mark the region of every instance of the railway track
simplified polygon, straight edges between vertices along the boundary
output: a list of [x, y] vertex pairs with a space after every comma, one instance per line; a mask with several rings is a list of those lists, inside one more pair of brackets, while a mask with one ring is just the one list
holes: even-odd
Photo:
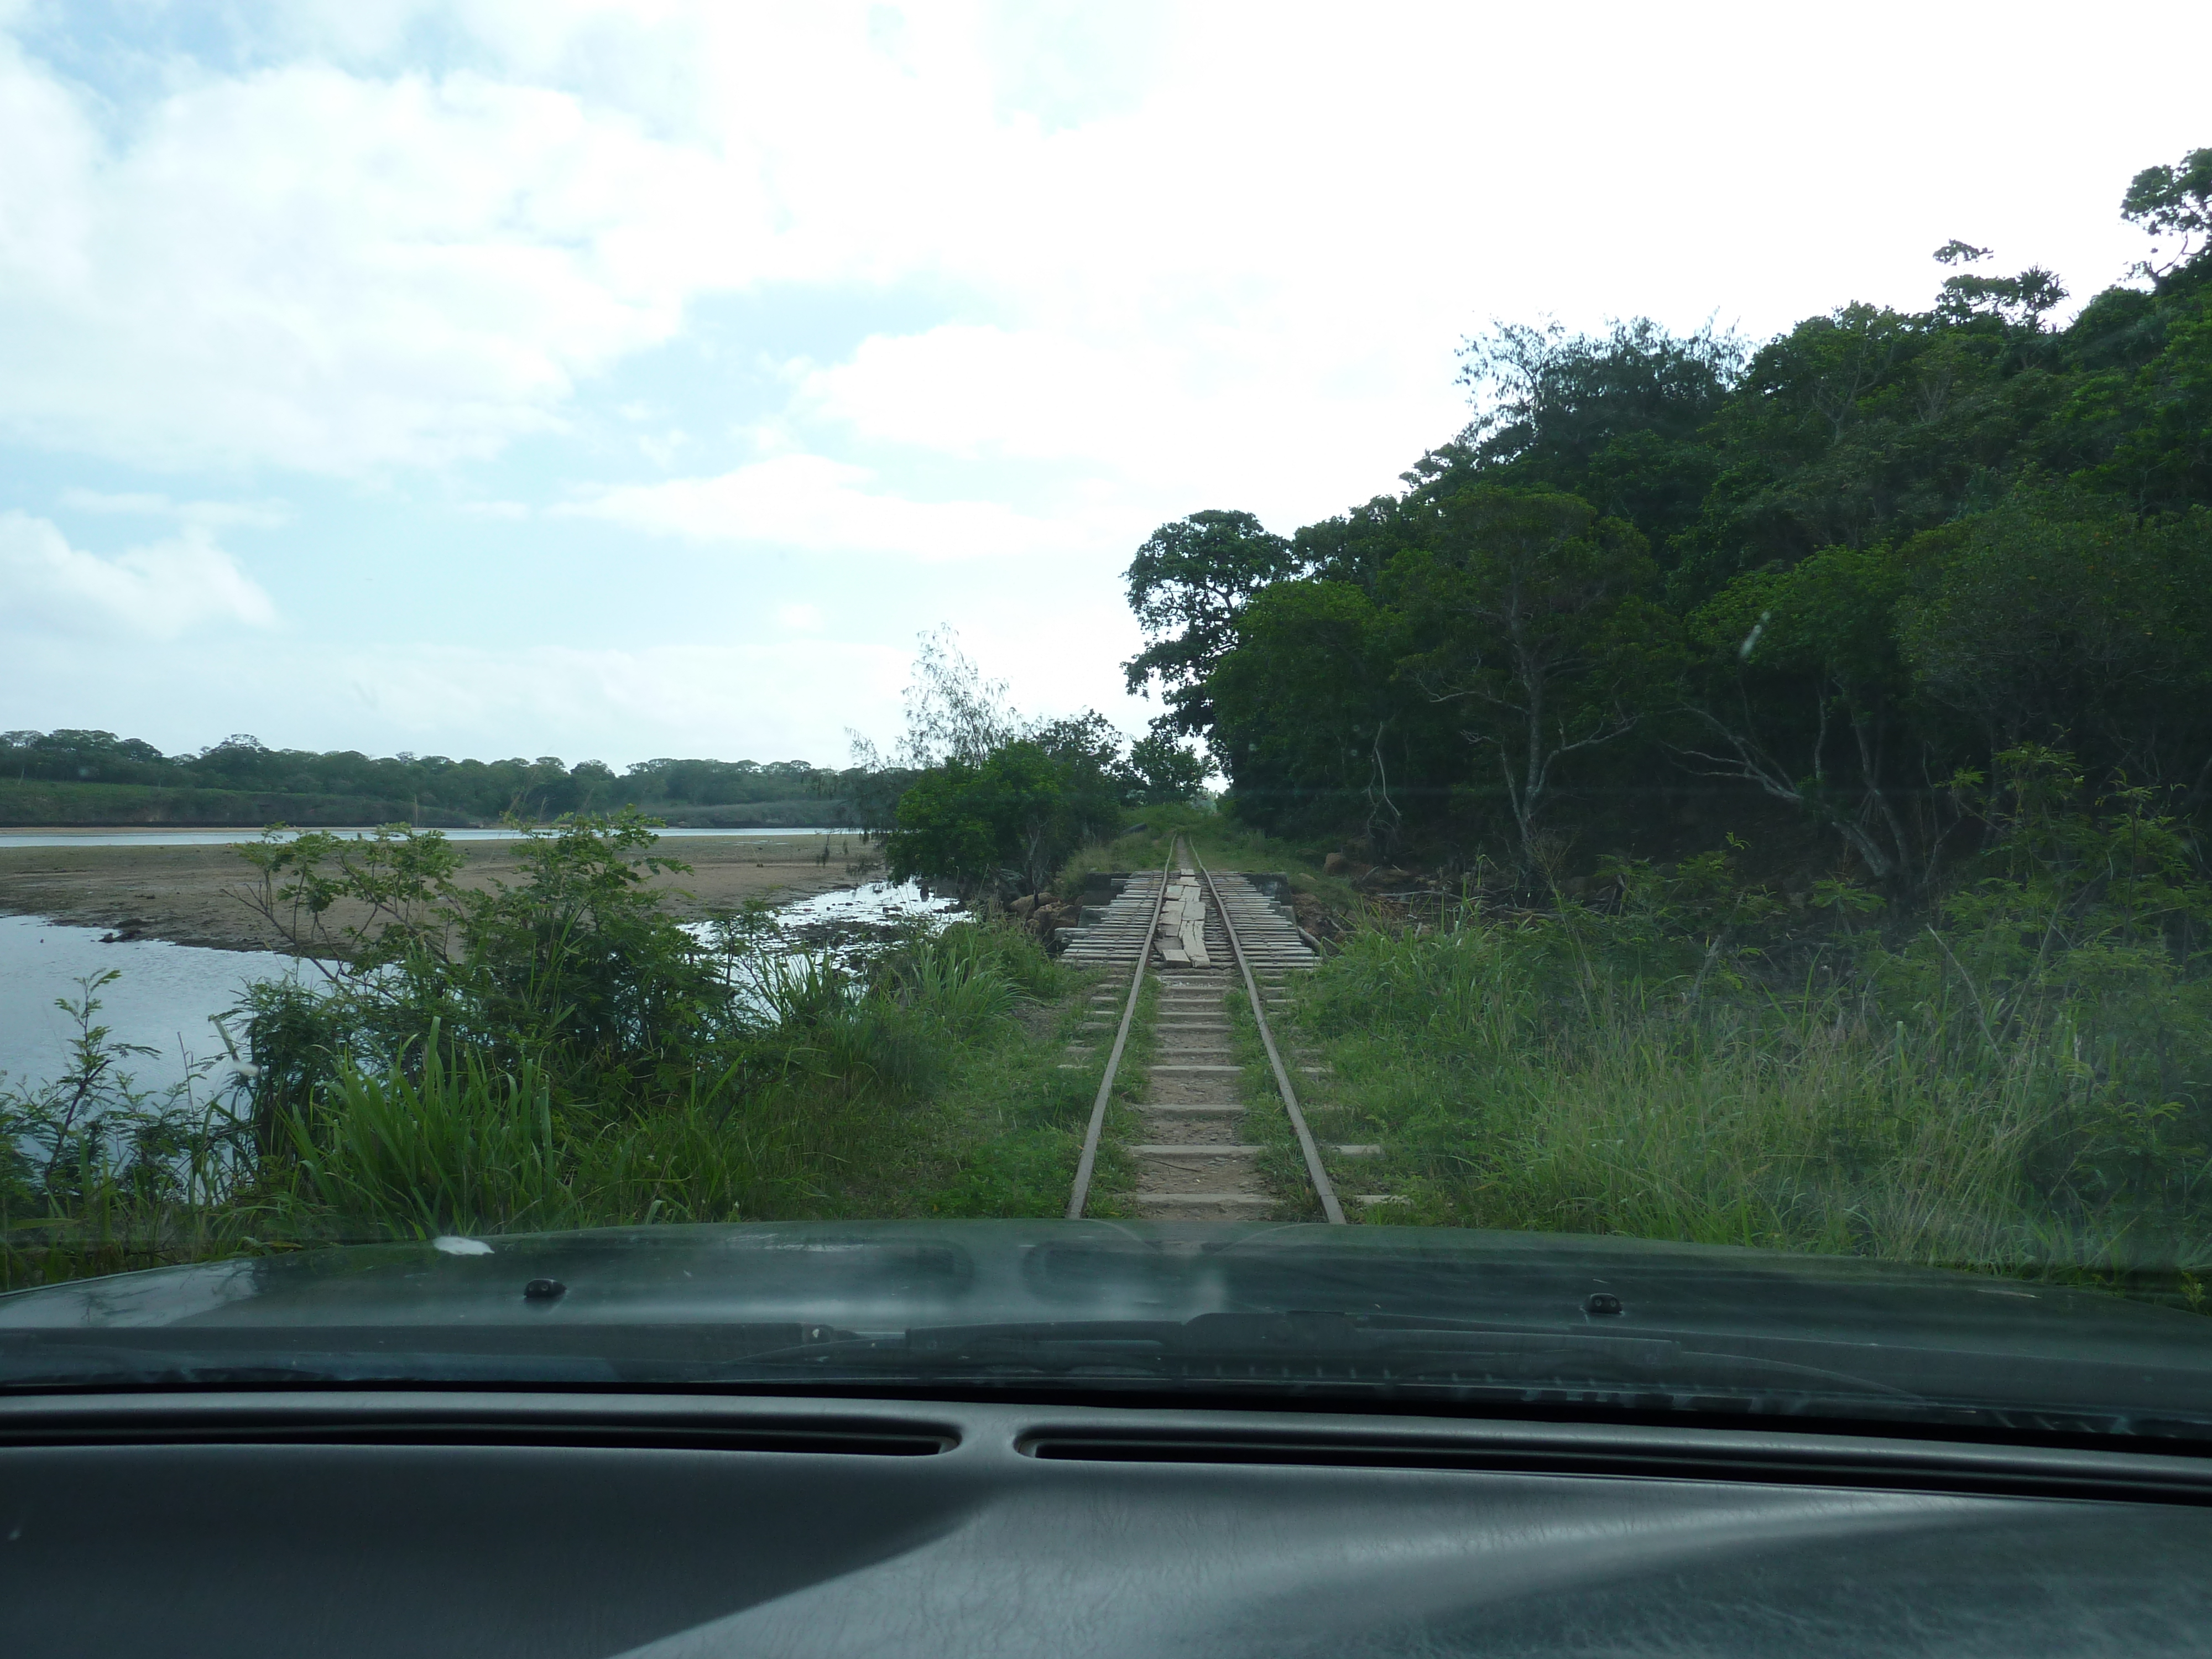
[[[1085, 1213], [1116, 1084], [1137, 1031], [1145, 979], [1154, 976], [1161, 991], [1152, 1027], [1157, 1050], [1146, 1069], [1145, 1098], [1134, 1106], [1139, 1133], [1126, 1147], [1137, 1169], [1136, 1189], [1127, 1196], [1140, 1216], [1165, 1218], [1266, 1218], [1295, 1207], [1262, 1178], [1260, 1161], [1269, 1148], [1252, 1133], [1255, 1112], [1279, 1112], [1288, 1121], [1311, 1196], [1330, 1224], [1347, 1219], [1323, 1154], [1340, 1159], [1374, 1155], [1379, 1147], [1325, 1146], [1313, 1135], [1300, 1099], [1295, 1057], [1286, 1058], [1267, 1015], [1285, 999], [1287, 975], [1311, 969], [1315, 956], [1289, 911], [1243, 875], [1208, 871], [1180, 837], [1160, 870], [1131, 874], [1094, 922], [1073, 932], [1064, 958], [1071, 963], [1117, 970], [1094, 994], [1091, 1035], [1113, 1039], [1092, 1109], [1066, 1214], [1075, 1219]], [[1273, 1099], [1259, 1104], [1244, 1097], [1243, 1069], [1235, 1058], [1228, 998], [1239, 990], [1246, 995], [1269, 1068]], [[1362, 1194], [1359, 1203], [1386, 1201], [1382, 1194]]]

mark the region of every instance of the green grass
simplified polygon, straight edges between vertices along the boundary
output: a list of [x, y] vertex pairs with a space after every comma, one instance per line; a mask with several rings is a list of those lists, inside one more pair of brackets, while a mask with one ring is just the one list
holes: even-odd
[[1334, 908], [1354, 912], [1363, 907], [1362, 898], [1350, 883], [1322, 873], [1323, 851], [1312, 846], [1269, 836], [1213, 811], [1187, 806], [1132, 809], [1139, 827], [1107, 842], [1087, 843], [1070, 858], [1053, 883], [1055, 892], [1071, 897], [1081, 888], [1085, 876], [1093, 872], [1126, 872], [1161, 868], [1176, 836], [1185, 837], [1210, 870], [1283, 872], [1297, 891], [1313, 894]]
[[868, 1163], [840, 1165], [829, 1207], [815, 1213], [860, 1216], [1057, 1217], [1065, 1210], [1105, 1053], [1102, 1045], [1077, 1070], [1062, 1069], [1096, 975], [1060, 971], [1061, 993], [1050, 1001], [1032, 1006], [986, 1041], [969, 1043], [952, 1054], [943, 1082], [925, 1110], [880, 1124], [881, 1144]]
[[[1353, 1218], [1752, 1245], [2114, 1285], [2200, 1306], [2212, 1235], [2212, 971], [2197, 942], [2212, 925], [2212, 890], [2134, 821], [2067, 830], [2080, 844], [1984, 868], [1932, 912], [1885, 920], [1872, 896], [1838, 888], [1805, 915], [1735, 882], [1720, 861], [1625, 872], [1604, 903], [1486, 914], [1472, 904], [1419, 928], [1369, 924], [1293, 986], [1293, 1009], [1268, 1016], [1291, 1064], [1316, 1048], [1332, 1073], [1298, 1083], [1319, 1141], [1382, 1143], [1382, 1159], [1325, 1158], [1343, 1192], [1386, 1190], [1411, 1200]], [[259, 1082], [258, 1114], [233, 1118], [206, 1079], [158, 1101], [131, 1090], [88, 988], [73, 1073], [43, 1089], [0, 1091], [0, 1279], [6, 1285], [337, 1240], [659, 1222], [854, 1217], [1055, 1216], [1063, 1211], [1109, 1042], [1065, 1064], [1097, 978], [1055, 963], [1019, 927], [978, 921], [897, 940], [858, 979], [787, 963], [763, 981], [773, 1016], [695, 1030], [689, 1001], [617, 1065], [564, 1061], [519, 1024], [500, 1042], [453, 1042], [437, 1018], [376, 1060], [307, 1018], [282, 1052], [315, 1062]], [[1159, 991], [1149, 980], [1109, 1115], [1091, 1211], [1126, 1213]], [[1313, 1203], [1243, 998], [1228, 1006], [1264, 1174], [1301, 1214]], [[1206, 855], [1281, 869], [1284, 848], [1219, 825]], [[1093, 850], [1123, 868], [1165, 844]], [[493, 1003], [451, 1000], [472, 1018]]]
[[1334, 1067], [1324, 1085], [1326, 1140], [1380, 1140], [1389, 1151], [1358, 1177], [1414, 1200], [1368, 1215], [1370, 1221], [1608, 1234], [1872, 1258], [2148, 1288], [2196, 1306], [2212, 1251], [2205, 1147], [2184, 1103], [2130, 1099], [2126, 1079], [2094, 1066], [2094, 1009], [2061, 1000], [2008, 1031], [1992, 1032], [1965, 995], [1901, 1003], [1873, 969], [1782, 990], [1753, 978], [1692, 987], [1570, 939], [1573, 922], [1486, 924], [1474, 918], [1439, 936], [1364, 933], [1297, 990], [1294, 1024]]

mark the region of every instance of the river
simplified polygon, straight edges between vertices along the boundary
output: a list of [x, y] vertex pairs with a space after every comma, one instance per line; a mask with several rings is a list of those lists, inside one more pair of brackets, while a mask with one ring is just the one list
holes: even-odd
[[[97, 1021], [111, 1027], [114, 1039], [153, 1048], [157, 1054], [130, 1064], [140, 1085], [159, 1089], [182, 1079], [191, 1059], [222, 1055], [224, 1044], [210, 1018], [233, 1006], [250, 982], [300, 973], [319, 981], [319, 971], [273, 953], [217, 951], [145, 939], [104, 944], [99, 929], [58, 925], [33, 917], [0, 916], [0, 1071], [8, 1087], [52, 1079], [66, 1066], [75, 1024], [53, 1005], [58, 997], [76, 997], [78, 980], [114, 969], [119, 977], [100, 990]], [[815, 895], [777, 908], [778, 921], [793, 951], [817, 948], [825, 928], [857, 928], [907, 915], [944, 912], [951, 901], [925, 897], [915, 884], [878, 883]]]

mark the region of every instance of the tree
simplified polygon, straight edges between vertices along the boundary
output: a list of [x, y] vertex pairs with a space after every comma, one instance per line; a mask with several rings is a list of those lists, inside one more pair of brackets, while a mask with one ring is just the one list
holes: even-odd
[[2150, 258], [2136, 264], [2135, 273], [2157, 280], [2179, 270], [2205, 249], [2197, 238], [2212, 238], [2212, 146], [2189, 151], [2178, 165], [2148, 167], [2136, 174], [2123, 200], [2122, 216], [2154, 234], [2179, 238], [2179, 247], [2161, 261], [2155, 243]]
[[1017, 741], [976, 763], [956, 757], [921, 773], [897, 802], [896, 827], [886, 839], [887, 861], [893, 880], [927, 877], [951, 882], [964, 898], [971, 899], [1010, 873], [1029, 890], [1036, 890], [1056, 868], [1066, 830], [1062, 769], [1036, 744]]
[[1087, 840], [1107, 837], [1119, 826], [1125, 769], [1121, 756], [1124, 735], [1097, 711], [1087, 710], [1082, 714], [1058, 720], [1030, 723], [1022, 740], [1040, 750], [1057, 770], [1061, 798], [1041, 859], [1027, 859], [1021, 864], [1023, 878], [1030, 891], [1040, 888], [1069, 853]]
[[1231, 778], [1231, 806], [1240, 816], [1261, 825], [1280, 825], [1297, 818], [1340, 819], [1349, 811], [1364, 810], [1367, 831], [1387, 842], [1395, 835], [1400, 811], [1391, 793], [1390, 748], [1405, 696], [1393, 683], [1395, 618], [1358, 585], [1305, 578], [1278, 583], [1260, 592], [1237, 619], [1235, 646], [1219, 661], [1207, 684], [1217, 716], [1209, 742]]
[[1705, 738], [1682, 746], [1681, 758], [1703, 775], [1745, 781], [1835, 831], [1876, 879], [1888, 879], [1935, 842], [1936, 833], [1912, 834], [1885, 785], [1906, 676], [1896, 647], [1896, 611], [1906, 591], [1906, 563], [1884, 547], [1826, 549], [1785, 570], [1768, 569], [1741, 576], [1692, 616], [1689, 626], [1705, 656], [1700, 684], [1689, 702]]
[[1129, 691], [1145, 695], [1158, 682], [1174, 730], [1195, 734], [1212, 722], [1204, 684], [1213, 665], [1231, 646], [1237, 614], [1256, 591], [1295, 574], [1299, 564], [1288, 540], [1270, 533], [1249, 513], [1208, 510], [1160, 527], [1139, 550], [1126, 573], [1129, 604], [1151, 644], [1123, 665]]
[[[2040, 332], [2045, 316], [2067, 297], [2067, 291], [2054, 272], [2033, 265], [2014, 276], [2001, 277], [1963, 272], [1942, 282], [1935, 314], [1948, 322], [1962, 322], [1976, 317], [1994, 317], [2015, 331]], [[1974, 264], [1990, 257], [1992, 251], [1954, 239], [1935, 252], [1934, 258], [1947, 265]]]
[[2170, 512], [2212, 502], [2212, 282], [2187, 293], [2159, 296], [2152, 307], [2156, 348], [2140, 363], [2082, 377], [2056, 423], [2064, 429], [2080, 459], [2092, 462], [2075, 474], [2077, 483], [2118, 495], [2138, 513]]
[[[1803, 321], [1752, 352], [1709, 329], [1684, 338], [1642, 319], [1577, 336], [1550, 325], [1498, 327], [1466, 347], [1462, 380], [1480, 400], [1475, 421], [1403, 474], [1404, 489], [1297, 531], [1286, 556], [1249, 517], [1218, 514], [1164, 527], [1131, 574], [1152, 640], [1131, 682], [1169, 686], [1171, 730], [1202, 735], [1230, 779], [1229, 808], [1274, 828], [1403, 838], [1449, 860], [1466, 818], [1510, 818], [1525, 861], [1575, 793], [1579, 834], [1671, 855], [1697, 811], [1643, 811], [1650, 787], [1701, 775], [1738, 786], [1698, 792], [1723, 813], [1784, 799], [1852, 845], [1866, 867], [1911, 887], [1926, 884], [1965, 800], [1950, 781], [1989, 766], [1991, 748], [2031, 743], [2075, 751], [2102, 784], [2153, 780], [2197, 810], [2212, 806], [2211, 628], [2212, 577], [2198, 544], [2212, 493], [2212, 149], [2137, 175], [2123, 210], [2166, 248], [2148, 283], [2107, 289], [2059, 328], [2060, 284], [2045, 270], [1990, 275], [1985, 250], [1957, 241], [1939, 251], [1941, 283], [1923, 311], [1852, 303]], [[1595, 792], [1613, 776], [1638, 779], [1635, 805], [1608, 811]], [[1497, 751], [1468, 775], [1467, 744]]]
[[1558, 325], [1493, 325], [1492, 332], [1463, 342], [1459, 380], [1477, 403], [1478, 415], [1452, 445], [1428, 458], [1409, 477], [1417, 495], [1439, 500], [1475, 483], [1545, 488], [1580, 495], [1609, 515], [1626, 519], [1658, 542], [1692, 522], [1716, 471], [1710, 447], [1700, 435], [1742, 374], [1747, 350], [1740, 338], [1707, 325], [1688, 336], [1676, 336], [1648, 318], [1614, 321], [1604, 335], [1569, 334]]
[[1124, 805], [1158, 805], [1180, 804], [1194, 799], [1216, 769], [1213, 762], [1187, 744], [1180, 743], [1157, 721], [1150, 735], [1132, 744], [1121, 773]]
[[[364, 838], [312, 831], [288, 839], [274, 832], [236, 849], [256, 874], [243, 898], [328, 975], [359, 1033], [376, 1038], [368, 1062], [423, 1061], [424, 1047], [434, 1041], [479, 1046], [501, 1064], [547, 1064], [585, 1101], [618, 1076], [640, 1084], [670, 1062], [670, 1033], [708, 1034], [718, 998], [701, 945], [661, 906], [651, 878], [690, 867], [657, 854], [652, 822], [629, 811], [613, 818], [577, 817], [526, 836], [513, 853], [520, 878], [479, 886], [462, 882], [460, 851], [436, 831], [392, 823]], [[271, 1012], [300, 1006], [289, 988], [273, 987], [256, 1005]], [[315, 1063], [325, 1071], [337, 1057], [325, 1052]], [[349, 914], [360, 919], [333, 927], [333, 916]], [[258, 1091], [258, 1111], [272, 1103]]]
[[2212, 510], [2146, 521], [2106, 509], [2092, 499], [2023, 495], [1933, 544], [1917, 589], [1903, 601], [1895, 626], [1898, 648], [1923, 698], [1966, 716], [1985, 755], [2028, 745], [2066, 746], [2108, 787], [2124, 781], [2159, 786], [2200, 805], [2212, 780]]
[[916, 770], [952, 757], [975, 765], [1018, 734], [1021, 720], [1007, 702], [1006, 683], [984, 679], [978, 667], [960, 650], [955, 631], [948, 625], [919, 635], [914, 672], [902, 698], [907, 730], [896, 753], [900, 764]]
[[1462, 342], [1459, 381], [1476, 399], [1488, 399], [1459, 440], [1486, 464], [1531, 463], [1556, 483], [1573, 483], [1609, 443], [1633, 433], [1671, 441], [1693, 441], [1742, 372], [1746, 349], [1732, 331], [1716, 332], [1710, 323], [1689, 336], [1676, 336], [1648, 318], [1613, 321], [1606, 335], [1569, 334], [1559, 325], [1493, 324], [1492, 333]]
[[1642, 597], [1657, 578], [1643, 538], [1632, 527], [1569, 495], [1475, 489], [1443, 504], [1437, 551], [1407, 554], [1392, 569], [1390, 584], [1411, 640], [1423, 643], [1404, 659], [1404, 672], [1436, 702], [1459, 705], [1462, 735], [1469, 744], [1494, 752], [1528, 868], [1540, 864], [1535, 830], [1557, 791], [1562, 762], [1622, 736], [1638, 724], [1653, 681], [1668, 674], [1672, 620]]

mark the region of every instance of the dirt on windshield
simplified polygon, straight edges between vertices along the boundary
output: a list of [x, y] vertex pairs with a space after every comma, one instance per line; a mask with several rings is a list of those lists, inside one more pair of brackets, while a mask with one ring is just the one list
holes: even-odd
[[[56, 922], [99, 927], [126, 939], [155, 939], [211, 948], [258, 951], [286, 948], [283, 936], [244, 902], [254, 873], [228, 845], [9, 847], [0, 842], [0, 914], [34, 915]], [[670, 912], [686, 920], [737, 907], [750, 898], [781, 902], [854, 885], [862, 877], [851, 866], [872, 854], [857, 836], [814, 836], [685, 838], [662, 842], [656, 851], [691, 866], [688, 872], [656, 877], [651, 886], [666, 892]], [[466, 859], [460, 881], [473, 888], [520, 879], [513, 842], [457, 842]], [[335, 927], [359, 920], [342, 907], [329, 919]]]

